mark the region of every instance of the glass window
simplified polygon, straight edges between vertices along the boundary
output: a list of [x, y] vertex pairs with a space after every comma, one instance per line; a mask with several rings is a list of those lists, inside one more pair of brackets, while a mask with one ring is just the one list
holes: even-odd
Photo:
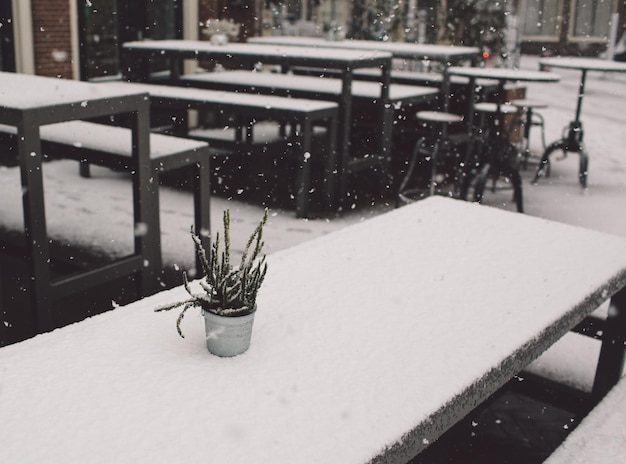
[[559, 0], [527, 0], [527, 9], [524, 20], [524, 36], [533, 36], [556, 37], [558, 32]]
[[[100, 0], [98, 1], [85, 1], [80, 12], [80, 37], [81, 79], [86, 80], [120, 75], [120, 49], [123, 42], [146, 39], [173, 39], [182, 37], [182, 17], [181, 0]], [[154, 72], [165, 69], [167, 64], [164, 60], [155, 60], [151, 64], [151, 71]]]
[[608, 37], [609, 25], [612, 10], [612, 0], [576, 0], [575, 4], [573, 26], [573, 35], [576, 37]]
[[96, 77], [113, 76], [117, 75], [119, 70], [118, 41], [118, 12], [116, 0], [106, 0], [97, 2], [83, 2], [82, 21], [80, 39], [81, 63], [81, 74], [83, 79], [91, 79]]
[[15, 54], [13, 38], [13, 33], [12, 10], [10, 1], [0, 2], [0, 71], [6, 71], [13, 72], [16, 70], [15, 65]]

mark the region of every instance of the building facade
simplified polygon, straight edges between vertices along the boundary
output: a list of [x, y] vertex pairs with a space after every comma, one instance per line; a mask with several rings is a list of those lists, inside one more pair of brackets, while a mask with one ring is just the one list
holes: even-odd
[[[364, 1], [347, 2], [343, 0], [0, 0], [0, 70], [86, 80], [113, 78], [120, 75], [120, 45], [128, 40], [173, 38], [202, 39], [201, 29], [208, 19], [230, 19], [241, 24], [239, 40], [258, 35], [285, 32], [274, 22], [277, 17], [291, 21], [317, 22], [319, 27], [337, 26], [350, 35], [353, 24], [358, 24], [353, 17], [354, 4]], [[510, 0], [510, 10], [517, 18], [522, 53], [598, 55], [607, 49], [611, 26], [620, 38], [626, 29], [626, 0]], [[433, 42], [436, 38], [436, 30], [441, 21], [441, 11], [457, 0], [380, 0], [387, 9], [391, 3], [398, 5], [389, 11], [404, 15], [401, 28], [405, 33], [400, 40]], [[157, 70], [161, 63], [153, 63]]]

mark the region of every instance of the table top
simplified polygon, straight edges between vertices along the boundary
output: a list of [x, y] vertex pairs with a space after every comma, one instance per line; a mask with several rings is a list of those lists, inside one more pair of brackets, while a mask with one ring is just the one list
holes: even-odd
[[578, 57], [553, 57], [551, 58], [543, 58], [539, 60], [540, 66], [546, 66], [558, 68], [595, 71], [612, 72], [626, 72], [626, 63], [619, 62], [596, 58]]
[[9, 109], [22, 110], [35, 109], [61, 105], [82, 104], [86, 105], [90, 101], [141, 95], [146, 97], [145, 93], [132, 88], [122, 89], [108, 88], [96, 84], [72, 80], [4, 72], [0, 72], [0, 107]]
[[[319, 93], [340, 96], [342, 91], [342, 83], [340, 79], [321, 77], [261, 72], [239, 71], [220, 72], [185, 75], [182, 81], [189, 82], [197, 81], [234, 86], [239, 85], [243, 87], [269, 87], [309, 93]], [[438, 89], [433, 87], [403, 85], [399, 84], [391, 84], [389, 88], [389, 101], [403, 101], [418, 98], [434, 97], [439, 93]], [[367, 99], [378, 99], [381, 94], [381, 87], [379, 83], [366, 81], [354, 80], [351, 86], [351, 93], [353, 97]]]
[[390, 53], [378, 51], [362, 51], [342, 49], [317, 49], [313, 48], [268, 45], [245, 43], [229, 43], [221, 45], [212, 44], [208, 41], [186, 40], [149, 40], [123, 43], [123, 48], [133, 51], [143, 51], [177, 55], [189, 58], [202, 56], [207, 57], [225, 57], [231, 59], [244, 59], [255, 62], [271, 63], [278, 64], [288, 62], [294, 64], [300, 63], [307, 64], [325, 64], [330, 67], [348, 64], [362, 66], [376, 66], [382, 64], [389, 64], [392, 56]]
[[248, 43], [283, 45], [288, 46], [315, 47], [326, 48], [349, 49], [388, 52], [397, 58], [443, 61], [453, 59], [458, 60], [476, 58], [481, 51], [475, 47], [453, 46], [386, 41], [354, 40], [349, 39], [334, 41], [313, 37], [272, 36], [270, 37], [254, 37], [248, 39]]
[[[170, 290], [50, 333], [0, 349], [0, 409], [2, 413], [0, 444], [6, 462], [182, 462], [249, 463], [252, 455], [257, 462], [288, 463], [334, 463], [405, 462], [493, 392], [626, 282], [626, 240], [617, 237], [458, 200], [432, 197], [269, 256], [267, 280], [260, 292], [251, 346], [245, 354], [227, 360], [207, 354], [201, 316], [196, 310], [189, 310], [182, 327], [187, 338], [180, 340], [175, 327], [177, 312], [153, 313], [154, 307], [186, 297], [183, 288]], [[476, 272], [478, 263], [489, 263]]]
[[557, 82], [561, 79], [559, 75], [551, 72], [542, 71], [522, 70], [506, 68], [495, 68], [487, 67], [483, 68], [473, 67], [451, 67], [447, 69], [449, 74], [474, 78], [483, 78], [507, 81], [545, 82]]

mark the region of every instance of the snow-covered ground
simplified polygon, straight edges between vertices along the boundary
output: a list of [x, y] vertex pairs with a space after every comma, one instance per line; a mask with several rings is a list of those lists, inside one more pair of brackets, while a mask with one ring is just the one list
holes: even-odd
[[[541, 179], [537, 185], [529, 184], [535, 169], [531, 168], [524, 172], [524, 201], [527, 214], [626, 237], [626, 215], [621, 213], [626, 195], [626, 158], [623, 153], [626, 142], [626, 74], [608, 74], [592, 72], [588, 75], [582, 114], [585, 131], [585, 140], [590, 156], [589, 189], [582, 193], [578, 183], [578, 155], [572, 154], [559, 162], [557, 153], [553, 158], [551, 177]], [[115, 255], [125, 255], [132, 247], [131, 185], [125, 175], [93, 167], [93, 179], [79, 178], [77, 163], [63, 160], [46, 164], [44, 170], [48, 229], [51, 237], [62, 237], [70, 242]], [[320, 219], [296, 219], [293, 210], [271, 210], [265, 234], [266, 252], [271, 253], [331, 232], [391, 209], [391, 205], [377, 205], [370, 208], [358, 208], [332, 217]], [[163, 187], [161, 191], [162, 242], [164, 262], [186, 268], [193, 262], [192, 242], [189, 238], [189, 228], [193, 221], [192, 195]], [[533, 369], [565, 379], [575, 386], [589, 388], [598, 344], [578, 335], [568, 335], [562, 342], [536, 362]], [[527, 98], [544, 100], [550, 107], [541, 111], [546, 121], [546, 138], [549, 143], [559, 138], [575, 112], [580, 71], [555, 70], [563, 79], [557, 84], [527, 84]], [[236, 199], [214, 198], [212, 202], [212, 219], [214, 226], [220, 225], [222, 210], [231, 209], [233, 243], [241, 246], [262, 215], [262, 207], [245, 203]], [[22, 228], [20, 173], [16, 168], [0, 168], [0, 193], [2, 197], [2, 227], [18, 230]], [[484, 204], [514, 211], [509, 192], [487, 193]], [[521, 59], [521, 69], [538, 69], [538, 58], [525, 56]], [[533, 129], [531, 148], [537, 153], [541, 151], [538, 129]], [[541, 237], [528, 236], [525, 240], [540, 241]], [[541, 272], [529, 268], [527, 272]]]

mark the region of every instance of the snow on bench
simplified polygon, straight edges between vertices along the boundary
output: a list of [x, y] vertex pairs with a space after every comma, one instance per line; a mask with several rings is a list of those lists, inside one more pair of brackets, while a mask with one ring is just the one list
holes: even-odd
[[121, 82], [107, 82], [100, 85], [114, 86], [124, 89], [131, 88], [135, 90], [148, 92], [153, 105], [176, 109], [185, 109], [208, 110], [230, 114], [249, 120], [271, 120], [283, 122], [294, 122], [302, 124], [309, 120], [314, 124], [329, 124], [337, 117], [338, 107], [336, 102], [298, 98], [288, 98], [280, 96], [249, 94], [228, 91], [207, 89], [201, 90], [175, 86]]
[[626, 430], [624, 426], [626, 419], [626, 380], [623, 378], [585, 418], [557, 449], [545, 462], [545, 464], [567, 464], [612, 463], [624, 462], [626, 452]]

